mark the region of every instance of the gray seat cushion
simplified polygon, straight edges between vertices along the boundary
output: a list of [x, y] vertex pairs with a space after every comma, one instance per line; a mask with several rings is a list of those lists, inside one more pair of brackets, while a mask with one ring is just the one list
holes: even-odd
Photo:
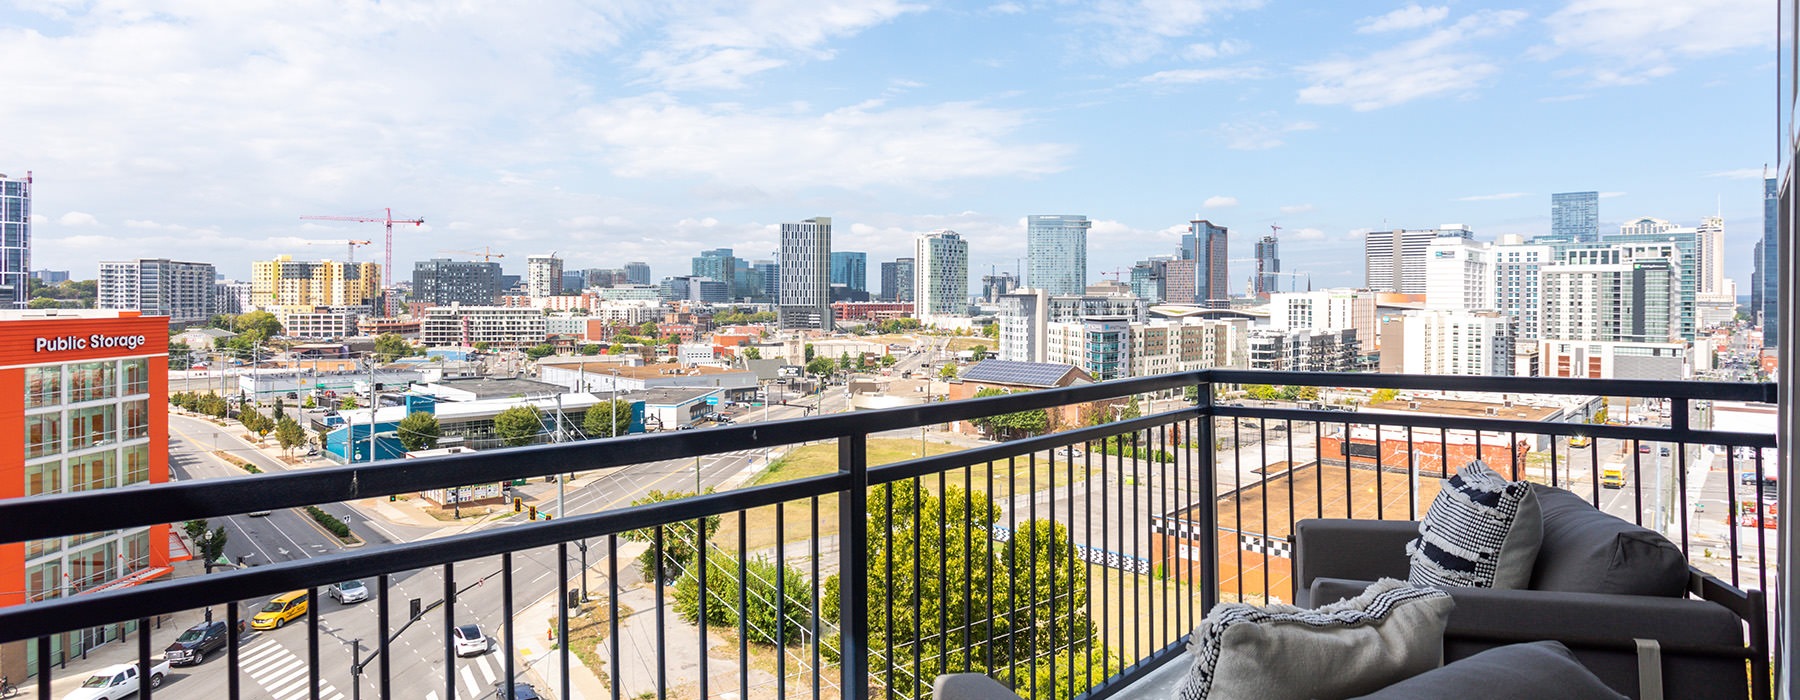
[[1372, 694], [1361, 696], [1360, 700], [1439, 700], [1447, 698], [1462, 700], [1598, 700], [1627, 698], [1608, 687], [1577, 661], [1565, 646], [1556, 642], [1534, 642], [1497, 647], [1402, 681]]
[[1679, 548], [1659, 534], [1599, 510], [1577, 495], [1562, 489], [1533, 483], [1543, 522], [1542, 544], [1531, 576], [1531, 590], [1679, 597], [1685, 593], [1689, 575], [1687, 563]]

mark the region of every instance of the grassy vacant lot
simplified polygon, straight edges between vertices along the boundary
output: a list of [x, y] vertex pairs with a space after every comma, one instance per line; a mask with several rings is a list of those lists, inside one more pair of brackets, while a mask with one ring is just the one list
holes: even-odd
[[[1045, 458], [1039, 457], [1034, 481], [1029, 459], [1017, 458], [1010, 464], [983, 465], [945, 472], [944, 480], [951, 485], [962, 485], [967, 477], [977, 491], [986, 491], [990, 477], [999, 495], [1039, 490], [1050, 487], [1052, 475]], [[802, 446], [791, 451], [749, 483], [755, 485], [780, 482], [833, 473], [838, 469], [837, 444], [833, 442]], [[746, 547], [752, 551], [773, 547], [777, 538], [775, 508], [765, 507], [745, 514]], [[868, 446], [869, 464], [875, 466], [918, 458], [920, 443], [909, 439], [870, 439]], [[812, 535], [810, 501], [788, 503], [784, 509], [782, 539], [789, 543], [805, 543]], [[839, 514], [836, 495], [820, 496], [818, 514], [821, 538], [836, 534]], [[727, 513], [712, 542], [735, 552], [738, 536], [738, 517]], [[1070, 469], [1066, 461], [1059, 456], [1055, 468], [1054, 480], [1059, 487], [1069, 484]], [[928, 456], [961, 451], [964, 447], [940, 442], [927, 442]], [[1074, 469], [1074, 480], [1084, 480], [1090, 473], [1099, 471], [1098, 465], [1088, 472], [1079, 462]], [[939, 480], [935, 475], [920, 479], [926, 489], [937, 493]]]

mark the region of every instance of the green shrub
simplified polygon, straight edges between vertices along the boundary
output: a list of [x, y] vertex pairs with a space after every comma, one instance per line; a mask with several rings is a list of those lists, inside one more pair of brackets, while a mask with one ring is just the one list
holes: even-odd
[[327, 530], [342, 539], [351, 539], [353, 535], [349, 527], [335, 517], [315, 506], [306, 506], [307, 513], [317, 522]]
[[[709, 552], [706, 563], [706, 625], [733, 627], [739, 625], [741, 609], [748, 642], [775, 645], [778, 622], [785, 629], [784, 640], [789, 645], [797, 645], [811, 625], [810, 605], [812, 589], [802, 572], [792, 566], [782, 566], [767, 558], [752, 559], [745, 563], [746, 584], [739, 586], [738, 558], [717, 550]], [[685, 620], [691, 623], [699, 622], [699, 566], [689, 568], [675, 584], [673, 609]], [[777, 576], [785, 578], [785, 604], [777, 610]]]

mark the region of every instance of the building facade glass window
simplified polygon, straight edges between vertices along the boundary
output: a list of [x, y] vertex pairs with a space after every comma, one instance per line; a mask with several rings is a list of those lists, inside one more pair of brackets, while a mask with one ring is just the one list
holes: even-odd
[[24, 493], [28, 496], [60, 493], [62, 489], [62, 474], [63, 466], [62, 461], [53, 461], [29, 464], [26, 467], [24, 482]]
[[149, 389], [149, 367], [148, 360], [143, 358], [122, 360], [120, 364], [124, 385], [123, 394], [127, 396], [148, 393]]
[[148, 437], [149, 429], [150, 412], [148, 400], [132, 400], [120, 404], [120, 408], [123, 418], [123, 433], [121, 439], [128, 440]]
[[114, 452], [106, 451], [69, 459], [69, 485], [71, 491], [82, 491], [109, 488], [117, 485], [116, 458]]
[[117, 421], [116, 420], [117, 410], [115, 405], [105, 405], [74, 409], [67, 412], [69, 419], [69, 449], [73, 451], [110, 443], [116, 440]]
[[26, 394], [25, 408], [29, 409], [62, 404], [62, 373], [60, 365], [48, 367], [30, 367], [25, 370]]
[[150, 455], [148, 445], [137, 445], [124, 448], [123, 452], [125, 468], [121, 485], [130, 485], [148, 482], [150, 477]]
[[25, 434], [26, 438], [25, 455], [27, 459], [54, 455], [62, 453], [62, 412], [51, 412], [25, 416]]
[[70, 394], [69, 399], [72, 403], [113, 398], [116, 390], [115, 384], [116, 362], [110, 361], [76, 363], [68, 365]]

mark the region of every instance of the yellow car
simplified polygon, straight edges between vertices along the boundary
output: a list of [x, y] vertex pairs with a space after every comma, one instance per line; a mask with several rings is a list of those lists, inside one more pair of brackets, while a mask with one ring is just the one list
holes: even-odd
[[260, 630], [270, 630], [279, 628], [286, 622], [297, 618], [308, 612], [309, 596], [306, 591], [293, 591], [273, 598], [253, 616], [249, 624], [252, 628]]
[[1577, 448], [1586, 447], [1590, 444], [1590, 440], [1588, 437], [1581, 435], [1574, 435], [1569, 438], [1568, 441], [1569, 446]]

